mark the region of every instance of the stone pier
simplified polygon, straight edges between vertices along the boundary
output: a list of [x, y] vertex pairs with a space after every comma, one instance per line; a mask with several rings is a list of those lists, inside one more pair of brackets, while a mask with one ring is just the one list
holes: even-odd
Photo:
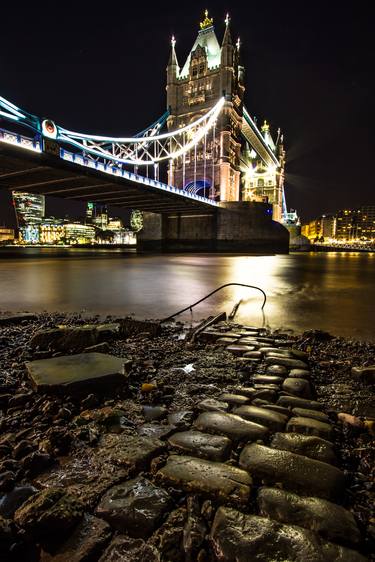
[[144, 227], [138, 236], [138, 250], [144, 252], [221, 252], [236, 253], [240, 252], [253, 253], [288, 253], [289, 243], [289, 232], [279, 223], [272, 220], [272, 206], [265, 203], [239, 202], [221, 203], [220, 208], [211, 212], [192, 214], [164, 214], [144, 213]]

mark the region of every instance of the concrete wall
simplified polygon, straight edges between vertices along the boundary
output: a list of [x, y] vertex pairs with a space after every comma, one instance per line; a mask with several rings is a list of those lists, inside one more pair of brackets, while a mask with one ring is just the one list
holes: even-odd
[[262, 203], [244, 202], [223, 203], [219, 209], [211, 213], [193, 215], [173, 214], [160, 216], [150, 213], [144, 213], [144, 228], [138, 235], [138, 247], [140, 251], [190, 252], [209, 251], [225, 252], [272, 253], [288, 253], [289, 243], [289, 233], [281, 224], [272, 220], [272, 209], [270, 205]]

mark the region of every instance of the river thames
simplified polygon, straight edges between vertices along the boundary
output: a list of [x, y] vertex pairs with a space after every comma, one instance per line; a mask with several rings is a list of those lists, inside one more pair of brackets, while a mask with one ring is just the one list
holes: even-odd
[[[261, 309], [262, 297], [258, 291], [237, 287], [226, 288], [196, 307], [193, 313], [194, 321], [224, 310], [229, 314], [235, 302], [243, 298], [235, 320], [253, 325], [287, 329], [299, 332], [309, 329], [323, 329], [336, 335], [375, 341], [375, 253], [293, 253], [289, 255], [253, 256], [202, 254], [156, 255], [139, 255], [121, 250], [85, 250], [77, 249], [57, 250], [53, 248], [18, 248], [0, 250], [0, 311], [59, 311], [122, 315], [132, 314], [137, 318], [163, 318], [194, 302], [224, 283], [236, 282], [259, 286], [268, 294], [263, 316]], [[188, 312], [178, 318], [185, 321], [192, 318]]]

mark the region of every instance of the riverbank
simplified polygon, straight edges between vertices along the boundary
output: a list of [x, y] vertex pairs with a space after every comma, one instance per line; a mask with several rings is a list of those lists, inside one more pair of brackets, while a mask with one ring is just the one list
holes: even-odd
[[[371, 511], [373, 496], [373, 388], [361, 373], [353, 375], [351, 369], [375, 364], [375, 345], [338, 338], [317, 331], [296, 335], [223, 323], [209, 327], [191, 342], [182, 323], [161, 329], [156, 325], [108, 317], [105, 326], [80, 315], [44, 314], [0, 320], [0, 427], [0, 550], [11, 561], [149, 561], [274, 560], [278, 555], [289, 560], [358, 561], [370, 556], [375, 531]], [[87, 357], [99, 352], [118, 358], [125, 369], [103, 385], [100, 376], [93, 385], [86, 374], [62, 387], [55, 381], [40, 379], [49, 361], [84, 352]], [[37, 377], [35, 361], [44, 367]], [[80, 354], [76, 372], [85, 361]]]

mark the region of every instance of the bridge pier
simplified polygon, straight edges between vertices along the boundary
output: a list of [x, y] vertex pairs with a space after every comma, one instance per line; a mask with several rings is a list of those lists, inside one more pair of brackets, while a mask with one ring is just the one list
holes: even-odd
[[205, 213], [199, 212], [195, 214], [173, 213], [164, 214], [144, 213], [144, 228], [138, 235], [137, 249], [142, 252], [212, 252], [235, 253], [288, 253], [289, 245], [289, 232], [279, 223], [272, 220], [272, 206], [264, 203], [250, 202], [232, 202], [221, 204], [220, 208]]

